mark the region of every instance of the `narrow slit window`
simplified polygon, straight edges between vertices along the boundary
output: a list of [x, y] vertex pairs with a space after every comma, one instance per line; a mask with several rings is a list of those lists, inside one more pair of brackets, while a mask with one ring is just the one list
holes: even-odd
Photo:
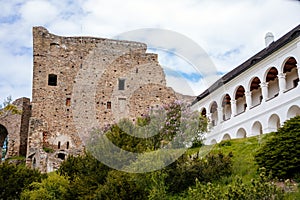
[[66, 149], [69, 149], [69, 140], [66, 144]]
[[66, 101], [66, 106], [70, 106], [71, 104], [71, 98], [67, 98]]
[[111, 102], [107, 102], [107, 109], [111, 109]]
[[58, 145], [58, 149], [60, 149], [60, 146], [61, 144], [59, 140]]
[[124, 90], [125, 88], [125, 79], [119, 79], [119, 83], [118, 86], [119, 90]]
[[48, 85], [51, 86], [57, 86], [57, 75], [53, 74], [49, 74], [48, 77]]

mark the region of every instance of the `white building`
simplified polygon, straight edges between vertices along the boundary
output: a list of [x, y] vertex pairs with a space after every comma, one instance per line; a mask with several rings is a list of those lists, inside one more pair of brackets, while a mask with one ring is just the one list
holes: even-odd
[[275, 131], [288, 119], [300, 114], [300, 88], [299, 83], [300, 71], [299, 67], [300, 57], [300, 25], [276, 41], [271, 33], [267, 33], [265, 40], [267, 47], [225, 75], [197, 97], [193, 103], [200, 111], [205, 116], [210, 120], [210, 129], [206, 136], [205, 144], [213, 144], [228, 139], [249, 137]]

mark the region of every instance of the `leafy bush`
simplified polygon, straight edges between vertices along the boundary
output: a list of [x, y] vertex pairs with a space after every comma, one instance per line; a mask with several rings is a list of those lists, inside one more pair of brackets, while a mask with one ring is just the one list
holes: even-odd
[[231, 174], [231, 170], [232, 164], [231, 160], [232, 154], [225, 155], [222, 153], [214, 154], [210, 153], [204, 158], [200, 158], [190, 159], [185, 155], [167, 167], [168, 176], [166, 182], [168, 184], [169, 192], [176, 193], [180, 192], [195, 184], [196, 179], [201, 182], [208, 182], [220, 179], [223, 176], [227, 176]]
[[42, 180], [42, 182], [34, 182], [30, 184], [28, 188], [21, 193], [21, 199], [24, 200], [31, 200], [50, 199], [54, 199], [59, 200], [59, 199], [63, 200], [67, 198], [67, 193], [69, 186], [69, 181], [64, 177], [57, 174], [53, 174], [49, 176], [48, 177], [48, 178]]
[[284, 178], [284, 179], [289, 178], [299, 177], [300, 173], [300, 157], [299, 159], [300, 151], [300, 115], [289, 120], [284, 123], [283, 127], [279, 128], [277, 132], [271, 133], [272, 135], [268, 138], [266, 142], [259, 150], [255, 156], [256, 161], [260, 167], [265, 167], [268, 173], [272, 174], [273, 177]]
[[9, 163], [5, 162], [0, 165], [0, 199], [19, 199], [22, 190], [28, 186], [33, 182], [39, 182], [43, 179], [41, 178], [46, 178], [46, 175], [40, 173], [39, 171], [27, 168], [25, 166], [21, 165], [7, 164]]
[[217, 184], [213, 184], [209, 182], [210, 183], [204, 184], [200, 183], [199, 180], [196, 180], [196, 186], [192, 188], [189, 188], [188, 194], [186, 199], [194, 199], [217, 200], [252, 200], [257, 199], [262, 200], [280, 200], [284, 198], [284, 192], [274, 184], [268, 181], [269, 178], [266, 175], [264, 171], [262, 171], [258, 179], [252, 179], [251, 184], [244, 183], [240, 177], [236, 177], [236, 179], [230, 184], [225, 186], [221, 186]]

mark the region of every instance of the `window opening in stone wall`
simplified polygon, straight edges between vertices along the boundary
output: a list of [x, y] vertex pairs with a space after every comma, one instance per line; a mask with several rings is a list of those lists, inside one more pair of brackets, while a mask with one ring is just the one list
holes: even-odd
[[66, 106], [70, 106], [71, 104], [71, 98], [67, 98], [66, 101]]
[[63, 153], [58, 153], [58, 158], [62, 160], [66, 159], [65, 158], [65, 154]]
[[5, 160], [5, 157], [7, 153], [8, 147], [8, 140], [7, 136], [4, 140], [2, 148], [2, 153], [0, 163], [2, 159], [2, 161]]
[[58, 149], [60, 149], [60, 146], [61, 144], [59, 140], [58, 145]]
[[69, 149], [69, 142], [67, 142], [66, 145], [66, 149]]
[[49, 74], [48, 77], [48, 85], [51, 86], [57, 86], [57, 75], [53, 74]]
[[33, 158], [32, 166], [34, 170], [36, 167], [36, 158]]
[[138, 68], [136, 68], [136, 73], [138, 73]]
[[124, 90], [125, 88], [125, 79], [120, 79], [118, 80], [119, 82], [118, 86], [119, 90]]
[[107, 109], [111, 109], [111, 102], [107, 102]]

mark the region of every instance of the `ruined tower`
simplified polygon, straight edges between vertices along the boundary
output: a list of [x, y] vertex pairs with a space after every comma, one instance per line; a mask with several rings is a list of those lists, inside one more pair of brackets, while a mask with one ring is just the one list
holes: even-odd
[[170, 103], [176, 99], [175, 91], [167, 87], [164, 72], [158, 62], [156, 54], [146, 53], [147, 48], [146, 44], [135, 42], [88, 37], [63, 37], [52, 34], [42, 27], [33, 27], [33, 78], [32, 103], [32, 113], [29, 124], [27, 164], [44, 172], [48, 172], [57, 169], [62, 161], [70, 154], [76, 155], [82, 153], [84, 149], [84, 141], [90, 131], [96, 127], [101, 127], [116, 122], [122, 118], [129, 118], [133, 120], [146, 112], [152, 106]]

